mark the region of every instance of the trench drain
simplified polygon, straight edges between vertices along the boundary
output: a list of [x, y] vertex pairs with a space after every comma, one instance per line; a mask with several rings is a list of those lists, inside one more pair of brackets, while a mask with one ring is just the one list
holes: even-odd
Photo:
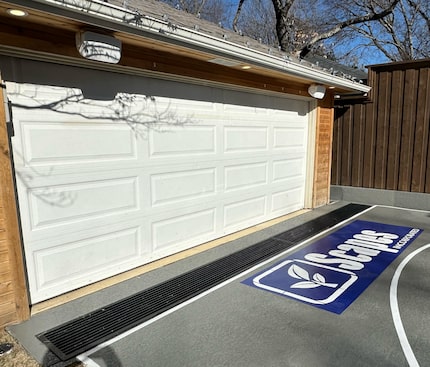
[[184, 302], [271, 257], [278, 254], [299, 243], [368, 208], [369, 206], [357, 204], [350, 204], [268, 239], [202, 266], [116, 302], [36, 335], [55, 355], [63, 361], [69, 360], [112, 338]]

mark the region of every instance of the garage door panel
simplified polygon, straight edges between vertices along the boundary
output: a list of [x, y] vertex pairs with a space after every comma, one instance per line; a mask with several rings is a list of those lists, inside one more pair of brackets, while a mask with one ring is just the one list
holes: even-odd
[[186, 201], [196, 199], [201, 199], [204, 197], [212, 196], [216, 194], [217, 181], [216, 168], [204, 168], [200, 169], [197, 169], [166, 173], [154, 174], [151, 175], [151, 203], [153, 207], [160, 205], [167, 205], [176, 202]]
[[73, 221], [85, 221], [94, 217], [109, 216], [120, 212], [133, 211], [139, 209], [138, 196], [138, 181], [137, 177], [133, 177], [87, 182], [74, 183], [67, 185], [43, 187], [34, 188], [28, 191], [31, 212], [32, 231], [42, 227], [59, 225]]
[[282, 213], [280, 215], [297, 210], [302, 209], [303, 205], [302, 202], [302, 198], [304, 195], [304, 190], [302, 185], [296, 187], [288, 188], [288, 190], [284, 190], [273, 193], [271, 197], [271, 213], [275, 214]]
[[196, 118], [208, 116], [213, 116], [214, 114], [223, 105], [209, 101], [200, 101], [197, 103], [193, 100], [182, 99], [157, 96], [154, 99], [154, 103], [153, 105], [159, 114], [166, 113], [177, 116], [190, 117], [194, 117]]
[[235, 230], [238, 228], [243, 228], [261, 222], [261, 219], [265, 217], [266, 211], [266, 202], [267, 198], [265, 194], [264, 196], [258, 196], [260, 197], [247, 198], [226, 204], [224, 208], [224, 227], [227, 233]]
[[[137, 227], [106, 234], [98, 237], [89, 238], [84, 240], [70, 243], [62, 244], [58, 246], [41, 250], [35, 252], [36, 264], [40, 265], [41, 272], [40, 285], [42, 287], [48, 286], [68, 279], [70, 274], [91, 273], [99, 271], [105, 267], [115, 263], [127, 261], [140, 255], [139, 238], [139, 228]], [[120, 248], [117, 243], [121, 243]]]
[[257, 151], [264, 151], [268, 150], [268, 133], [269, 131], [268, 127], [244, 126], [226, 126], [224, 129], [224, 153], [247, 153]]
[[[133, 96], [136, 105], [128, 106], [133, 113], [161, 117], [150, 122], [150, 126], [132, 126], [123, 121], [113, 121], [103, 118], [104, 108], [111, 109], [108, 101], [85, 101], [83, 106], [79, 103], [68, 103], [65, 114], [43, 110], [13, 109], [16, 135], [13, 139], [22, 225], [32, 303], [40, 301], [205, 242], [302, 208], [305, 196], [308, 108], [308, 102], [214, 89], [218, 103], [159, 97], [148, 107], [144, 95]], [[15, 103], [35, 103], [27, 94], [36, 92], [48, 102], [77, 91], [69, 89], [25, 85], [27, 96], [13, 95]], [[200, 87], [182, 84], [185, 96], [190, 89]], [[220, 104], [221, 95], [236, 103]], [[90, 112], [94, 118], [82, 118], [81, 111]], [[74, 265], [65, 270], [71, 261]]]
[[36, 123], [23, 121], [21, 124], [24, 136], [25, 158], [27, 164], [36, 165], [47, 165], [51, 166], [65, 164], [79, 164], [94, 161], [133, 160], [137, 160], [136, 141], [136, 137], [129, 127], [115, 124], [87, 124], [77, 123], [73, 124], [55, 123]]
[[279, 124], [285, 123], [285, 118], [296, 123], [301, 122], [307, 120], [308, 106], [307, 102], [299, 101], [291, 101], [291, 105], [289, 101], [288, 105], [292, 110], [276, 109], [270, 110], [270, 116], [271, 120], [275, 123], [281, 123]]
[[164, 127], [149, 130], [149, 156], [151, 159], [166, 158], [171, 158], [175, 159], [179, 155], [187, 156], [192, 155], [212, 155], [216, 153], [216, 126], [169, 126], [165, 125]]
[[109, 274], [114, 275], [120, 270], [126, 270], [132, 265], [136, 266], [139, 262], [142, 254], [140, 248], [141, 238], [139, 226], [104, 234], [98, 236], [43, 249], [34, 252], [34, 278], [36, 282], [33, 286], [38, 290], [39, 296], [34, 298], [35, 303], [44, 294], [50, 294], [69, 286], [79, 287], [104, 278]]
[[224, 186], [225, 192], [227, 192], [235, 190], [248, 189], [252, 187], [264, 185], [268, 185], [268, 170], [269, 162], [256, 162], [258, 163], [234, 165], [231, 165], [224, 167]]
[[302, 157], [298, 158], [295, 158], [276, 160], [273, 163], [273, 182], [279, 183], [280, 182], [296, 178], [301, 180], [303, 185], [305, 179], [305, 159]]
[[216, 208], [209, 208], [206, 210], [188, 213], [182, 213], [170, 218], [152, 222], [152, 241], [154, 251], [167, 250], [174, 252], [179, 248], [192, 242], [196, 244], [214, 237], [216, 233]]
[[[266, 105], [263, 107], [250, 107], [252, 104], [252, 98], [242, 101], [242, 105], [226, 103], [223, 106], [224, 115], [231, 121], [238, 121], [255, 120], [255, 115], [259, 115], [260, 123], [264, 123], [264, 115], [270, 116], [271, 121], [285, 122], [286, 117], [290, 120], [307, 120], [308, 108], [308, 101], [290, 100], [286, 104], [284, 99], [270, 98], [266, 98], [266, 104], [262, 101], [265, 98], [261, 96], [257, 96], [258, 100], [253, 104], [256, 106]], [[239, 100], [236, 95], [232, 100], [239, 103]]]
[[306, 151], [306, 146], [305, 146], [307, 130], [306, 130], [305, 125], [299, 128], [287, 127], [274, 127], [274, 135], [273, 150], [280, 150], [297, 151], [297, 149], [302, 151]]
[[257, 114], [260, 115], [261, 120], [256, 124], [260, 124], [262, 119], [263, 121], [266, 114], [267, 116], [267, 110], [264, 108], [260, 108], [245, 106], [224, 104], [223, 109], [223, 117], [227, 123], [232, 123], [245, 124], [251, 121], [252, 122], [256, 120], [255, 118]]
[[73, 174], [69, 175], [53, 175], [39, 176], [28, 179], [23, 179], [21, 174], [17, 173], [17, 182], [21, 213], [21, 220], [24, 233], [28, 244], [32, 241], [54, 237], [64, 234], [70, 234], [105, 225], [109, 223], [122, 221], [143, 215], [146, 196], [140, 194], [148, 185], [146, 176], [134, 170], [126, 170], [121, 172], [125, 177], [119, 176], [117, 172], [98, 172], [86, 175]]

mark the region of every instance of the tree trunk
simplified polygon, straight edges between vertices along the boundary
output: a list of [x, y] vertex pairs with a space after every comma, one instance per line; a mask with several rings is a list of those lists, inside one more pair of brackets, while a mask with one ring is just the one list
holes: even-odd
[[292, 51], [293, 47], [294, 35], [294, 18], [289, 16], [289, 12], [295, 0], [288, 0], [284, 3], [280, 0], [272, 0], [275, 12], [276, 20], [276, 32], [278, 40], [279, 45], [282, 51], [288, 52]]

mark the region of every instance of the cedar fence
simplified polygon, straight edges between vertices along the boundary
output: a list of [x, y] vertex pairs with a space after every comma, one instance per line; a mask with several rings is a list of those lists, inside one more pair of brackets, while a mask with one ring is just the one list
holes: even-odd
[[358, 98], [342, 99], [336, 102], [333, 139], [331, 184], [335, 185], [425, 193], [430, 193], [430, 60], [420, 60], [422, 61], [395, 63], [373, 66], [369, 67], [369, 84], [373, 88], [367, 98]]

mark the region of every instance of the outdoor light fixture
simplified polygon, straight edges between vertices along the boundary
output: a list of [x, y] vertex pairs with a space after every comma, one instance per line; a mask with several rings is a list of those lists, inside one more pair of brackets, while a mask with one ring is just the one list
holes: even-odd
[[24, 17], [28, 16], [28, 13], [25, 11], [21, 9], [14, 9], [10, 8], [12, 9], [7, 9], [6, 12], [10, 15], [17, 17]]
[[111, 36], [104, 35], [88, 31], [84, 32], [80, 32], [76, 34], [76, 46], [81, 56], [90, 60], [99, 61], [114, 64], [118, 63], [121, 57], [121, 41]]
[[321, 85], [311, 84], [308, 89], [308, 93], [314, 98], [318, 99], [322, 99], [324, 98], [326, 89], [325, 86]]

